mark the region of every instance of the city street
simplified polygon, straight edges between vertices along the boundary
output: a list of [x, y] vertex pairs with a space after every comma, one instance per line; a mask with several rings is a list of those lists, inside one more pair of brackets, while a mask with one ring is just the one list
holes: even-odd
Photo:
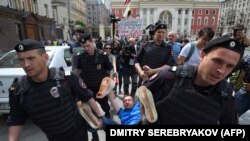
[[[21, 140], [19, 141], [45, 141], [47, 140], [46, 137], [41, 131], [38, 127], [34, 126], [34, 124], [30, 121], [28, 120], [24, 127], [21, 137]], [[7, 131], [8, 129], [6, 123], [6, 116], [0, 115], [0, 141], [6, 141], [7, 139]], [[102, 130], [100, 130], [99, 132], [98, 130], [100, 141], [106, 141], [106, 136], [104, 131]], [[247, 48], [245, 54], [245, 55], [248, 54], [250, 55], [250, 48]], [[120, 102], [120, 104], [122, 104], [121, 97], [124, 95], [119, 95], [118, 98]], [[118, 121], [118, 120], [117, 116], [114, 116], [114, 119]], [[89, 140], [91, 141], [91, 135], [89, 132]]]

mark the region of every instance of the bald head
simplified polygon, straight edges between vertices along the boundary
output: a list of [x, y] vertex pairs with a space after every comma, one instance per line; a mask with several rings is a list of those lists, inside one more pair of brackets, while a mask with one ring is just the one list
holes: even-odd
[[168, 41], [172, 43], [174, 43], [175, 42], [177, 38], [177, 34], [173, 31], [170, 31], [168, 34]]
[[130, 45], [135, 45], [135, 38], [129, 38], [128, 42], [129, 42]]

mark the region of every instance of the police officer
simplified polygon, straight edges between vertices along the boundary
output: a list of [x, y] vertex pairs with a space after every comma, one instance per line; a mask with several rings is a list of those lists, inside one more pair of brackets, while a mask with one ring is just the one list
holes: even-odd
[[[81, 45], [84, 49], [85, 52], [79, 55], [78, 57], [77, 74], [86, 82], [86, 86], [91, 90], [93, 91], [95, 95], [96, 95], [99, 89], [101, 82], [104, 77], [110, 76], [109, 72], [114, 68], [109, 60], [109, 59], [107, 54], [101, 50], [95, 48], [94, 43], [90, 34], [88, 33], [84, 33], [84, 34], [80, 36], [80, 40]], [[107, 97], [102, 98], [104, 99], [96, 99], [100, 104], [105, 113], [105, 117], [109, 117], [110, 106], [109, 106]], [[97, 140], [99, 140], [97, 132], [93, 133], [93, 137], [92, 141]]]
[[9, 128], [8, 141], [18, 141], [20, 136], [21, 131], [26, 119], [29, 118], [45, 133], [49, 141], [88, 141], [88, 138], [86, 122], [79, 114], [76, 104], [77, 100], [88, 103], [90, 107], [94, 110], [97, 115], [101, 117], [102, 113], [99, 111], [98, 107], [93, 98], [93, 93], [89, 90], [81, 86], [77, 76], [69, 72], [65, 73], [63, 70], [54, 68], [49, 69], [46, 64], [49, 58], [48, 54], [46, 53], [45, 48], [40, 42], [32, 39], [25, 39], [17, 44], [15, 47], [20, 64], [23, 68], [27, 75], [15, 80], [9, 90], [10, 92], [9, 98], [10, 108], [10, 114], [7, 121]]
[[166, 39], [167, 26], [164, 24], [157, 24], [154, 31], [154, 40], [151, 42], [146, 43], [140, 50], [137, 54], [135, 58], [135, 66], [140, 77], [140, 79], [138, 85], [140, 86], [142, 81], [145, 80], [146, 80], [152, 75], [167, 67], [168, 67], [168, 63], [170, 63], [171, 56], [171, 51], [172, 51], [171, 47], [172, 46], [165, 42], [164, 41], [165, 37]]
[[[158, 120], [160, 124], [238, 124], [237, 115], [235, 106], [232, 95], [233, 89], [224, 78], [230, 73], [237, 64], [241, 57], [241, 48], [239, 43], [237, 40], [229, 38], [218, 38], [211, 41], [204, 49], [201, 53], [201, 62], [198, 66], [188, 65], [181, 65], [170, 70], [166, 69], [162, 71], [154, 78], [148, 80], [145, 84], [153, 93], [159, 118]], [[150, 108], [149, 106], [144, 108]]]

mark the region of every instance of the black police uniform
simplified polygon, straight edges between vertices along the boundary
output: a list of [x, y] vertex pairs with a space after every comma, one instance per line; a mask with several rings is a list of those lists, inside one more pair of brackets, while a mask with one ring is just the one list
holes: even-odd
[[[158, 120], [160, 124], [237, 124], [238, 122], [236, 110], [232, 95], [233, 89], [226, 80], [223, 80], [214, 86], [204, 87], [199, 86], [193, 83], [198, 69], [194, 66], [188, 65], [183, 66], [178, 66], [177, 71], [172, 71], [166, 69], [162, 71], [153, 79], [149, 80], [144, 83], [151, 91], [153, 94], [159, 118]], [[234, 50], [240, 54], [240, 49], [236, 40], [230, 39], [220, 39], [213, 41], [203, 50], [208, 53], [213, 47], [218, 46], [228, 48]]]
[[[169, 65], [171, 60], [170, 61], [172, 54], [172, 49], [171, 45], [163, 41], [161, 45], [156, 45], [155, 42], [149, 42], [147, 43], [140, 49], [135, 58], [135, 63], [140, 63], [141, 68], [145, 65], [146, 65], [153, 69], [156, 68], [158, 68], [164, 65]], [[164, 24], [159, 24], [155, 29], [155, 31], [159, 29], [166, 29], [166, 25]], [[140, 80], [141, 82], [141, 77]], [[140, 81], [139, 84], [140, 86]]]
[[[85, 52], [83, 53], [78, 56], [78, 60], [77, 69], [82, 71], [81, 72], [80, 77], [83, 79], [86, 84], [87, 87], [95, 93], [93, 94], [97, 94], [98, 91], [103, 78], [109, 76], [108, 71], [112, 70], [114, 68], [109, 60], [108, 55], [104, 52], [98, 49], [95, 49], [94, 54], [95, 55], [89, 55], [89, 54]], [[108, 99], [109, 98], [105, 97], [102, 99], [96, 99], [100, 104], [105, 113], [105, 116], [109, 117], [109, 113], [110, 107], [108, 103]], [[90, 34], [86, 33], [81, 36], [80, 37], [80, 41], [83, 43], [91, 38]]]
[[[61, 76], [59, 80], [55, 80], [54, 74], [54, 68], [48, 70], [48, 79], [43, 82], [35, 82], [28, 76], [24, 76], [14, 81], [10, 89], [9, 101], [10, 107], [10, 115], [8, 118], [7, 122], [9, 126], [24, 125], [26, 119], [29, 118], [45, 133], [49, 141], [88, 141], [87, 127], [84, 119], [80, 115], [77, 108], [76, 102], [79, 100], [86, 102], [93, 97], [93, 93], [89, 90], [81, 87], [79, 79], [76, 75], [72, 74], [68, 76], [59, 75]], [[18, 44], [15, 49], [18, 52], [26, 51], [38, 48], [45, 48], [33, 40], [27, 39]], [[64, 71], [60, 71], [60, 75], [64, 73]]]

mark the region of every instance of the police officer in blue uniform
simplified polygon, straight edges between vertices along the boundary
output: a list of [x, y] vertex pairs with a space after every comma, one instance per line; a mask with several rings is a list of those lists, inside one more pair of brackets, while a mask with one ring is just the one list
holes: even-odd
[[166, 68], [153, 78], [151, 77], [148, 81], [144, 83], [152, 92], [155, 101], [159, 119], [158, 120], [160, 124], [237, 124], [238, 120], [235, 106], [232, 95], [233, 89], [229, 83], [224, 79], [233, 69], [241, 58], [241, 46], [237, 40], [229, 38], [218, 38], [211, 41], [204, 49], [201, 53], [201, 62], [198, 66], [186, 65], [174, 67], [170, 70]]
[[[108, 77], [110, 76], [109, 72], [114, 68], [109, 60], [107, 53], [101, 50], [95, 48], [94, 43], [90, 34], [88, 33], [83, 33], [85, 34], [81, 35], [79, 41], [84, 49], [84, 52], [78, 56], [77, 73], [77, 75], [81, 77], [84, 81], [86, 84], [87, 88], [93, 91], [95, 95], [96, 95], [99, 90], [100, 85], [104, 77]], [[105, 113], [105, 117], [110, 117], [109, 110], [110, 112], [110, 108], [107, 97], [102, 98], [104, 99], [96, 99], [101, 106]], [[92, 141], [98, 141], [99, 139], [97, 132], [94, 132]]]
[[76, 104], [77, 100], [88, 103], [91, 108], [100, 118], [103, 114], [99, 111], [98, 107], [93, 98], [93, 93], [81, 85], [81, 82], [77, 76], [69, 72], [65, 72], [61, 69], [55, 68], [48, 68], [46, 64], [49, 58], [48, 54], [46, 53], [45, 48], [40, 42], [32, 39], [25, 39], [17, 44], [15, 47], [20, 64], [23, 68], [27, 75], [26, 75], [19, 79], [15, 79], [9, 90], [10, 94], [9, 96], [10, 110], [10, 114], [7, 120], [8, 126], [9, 126], [8, 141], [18, 141], [26, 119], [29, 118], [45, 133], [49, 141], [88, 141], [87, 126], [86, 122], [79, 113]]

